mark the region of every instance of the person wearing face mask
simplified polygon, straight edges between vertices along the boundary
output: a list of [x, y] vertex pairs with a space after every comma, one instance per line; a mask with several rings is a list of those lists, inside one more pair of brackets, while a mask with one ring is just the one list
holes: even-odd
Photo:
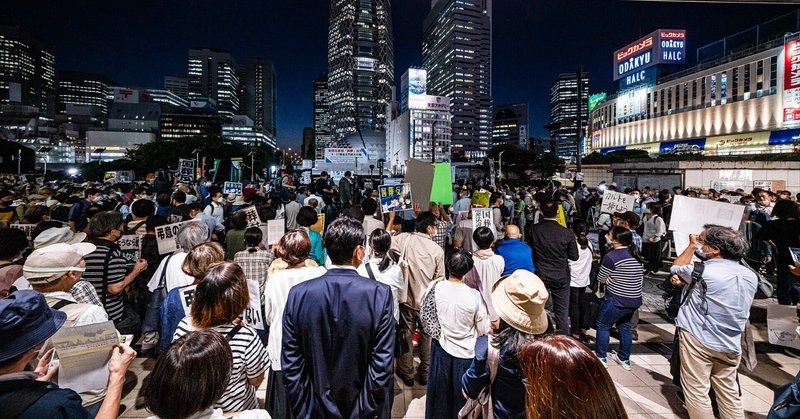
[[13, 205], [15, 196], [13, 192], [6, 190], [2, 190], [0, 193], [0, 222], [4, 222], [10, 224], [15, 220], [15, 209]]
[[[713, 388], [719, 410], [719, 416], [725, 418], [744, 418], [741, 395], [737, 379], [737, 371], [742, 355], [741, 337], [749, 315], [758, 282], [756, 273], [739, 262], [748, 252], [749, 245], [744, 237], [733, 229], [716, 225], [705, 225], [701, 235], [690, 235], [690, 244], [673, 263], [671, 281], [674, 286], [683, 287], [684, 301], [678, 311], [675, 334], [677, 354], [679, 358], [679, 373], [672, 380], [679, 383], [685, 398], [685, 405], [691, 418], [714, 417], [708, 390]], [[692, 274], [700, 265], [693, 262], [695, 254], [704, 260], [700, 279], [693, 278]], [[703, 282], [693, 286], [692, 281]]]
[[628, 194], [634, 197], [634, 205], [632, 210], [638, 217], [642, 218], [646, 208], [641, 198], [641, 194], [640, 190], [636, 189], [632, 189]]
[[86, 270], [83, 275], [84, 279], [91, 283], [99, 296], [110, 319], [114, 321], [115, 327], [123, 334], [139, 334], [141, 321], [131, 306], [127, 305], [123, 297], [123, 291], [131, 285], [140, 273], [147, 268], [147, 262], [142, 259], [138, 260], [131, 271], [127, 272], [127, 262], [116, 243], [122, 235], [123, 223], [121, 214], [110, 211], [95, 213], [88, 225], [88, 231], [90, 242], [96, 246], [96, 250], [85, 256]]
[[68, 217], [69, 225], [73, 232], [80, 232], [87, 228], [88, 222], [88, 211], [90, 206], [94, 203], [98, 203], [101, 201], [102, 193], [99, 189], [89, 188], [84, 191], [84, 197], [72, 205]]

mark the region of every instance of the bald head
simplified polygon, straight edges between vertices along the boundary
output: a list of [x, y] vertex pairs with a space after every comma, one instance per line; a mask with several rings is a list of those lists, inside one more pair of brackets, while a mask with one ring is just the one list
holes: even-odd
[[505, 231], [505, 238], [512, 239], [517, 239], [521, 237], [520, 231], [518, 226], [514, 225], [507, 225]]

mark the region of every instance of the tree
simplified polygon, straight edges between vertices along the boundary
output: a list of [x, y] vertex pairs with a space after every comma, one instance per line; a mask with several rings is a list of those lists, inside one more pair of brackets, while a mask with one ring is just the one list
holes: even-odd
[[538, 154], [531, 150], [527, 149], [521, 149], [513, 145], [504, 144], [496, 146], [489, 151], [487, 159], [484, 160], [484, 167], [488, 172], [488, 159], [492, 157], [497, 165], [500, 158], [500, 153], [503, 152], [502, 159], [502, 170], [504, 175], [510, 175], [522, 179], [533, 179], [536, 177], [541, 180], [548, 179], [558, 172], [563, 172], [565, 167], [564, 161], [551, 153], [546, 153]]

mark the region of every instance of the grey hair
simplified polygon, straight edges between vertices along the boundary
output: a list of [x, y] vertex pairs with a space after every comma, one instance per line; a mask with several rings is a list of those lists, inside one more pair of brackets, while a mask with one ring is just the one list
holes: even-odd
[[87, 232], [90, 238], [95, 239], [107, 236], [113, 229], [121, 228], [123, 221], [122, 216], [119, 212], [109, 211], [103, 211], [97, 213], [90, 218]]
[[205, 223], [195, 221], [193, 222], [189, 222], [183, 225], [178, 231], [176, 239], [177, 245], [182, 249], [187, 252], [198, 245], [209, 241], [209, 229]]
[[736, 230], [726, 227], [710, 224], [706, 224], [704, 228], [706, 232], [705, 245], [719, 249], [721, 256], [726, 259], [739, 260], [746, 256], [750, 249], [750, 245], [744, 236]]

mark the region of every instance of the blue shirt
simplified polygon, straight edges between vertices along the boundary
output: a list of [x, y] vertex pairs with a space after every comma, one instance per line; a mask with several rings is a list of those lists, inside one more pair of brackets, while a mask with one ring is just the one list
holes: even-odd
[[[757, 274], [733, 260], [721, 259], [711, 259], [704, 262], [703, 279], [706, 284], [705, 302], [702, 297], [702, 287], [698, 285], [693, 288], [692, 293], [681, 307], [675, 325], [684, 329], [708, 348], [720, 352], [736, 354], [741, 353], [741, 336], [748, 318], [758, 282]], [[687, 284], [691, 283], [691, 274], [694, 269], [694, 264], [682, 266], [672, 266], [671, 272], [681, 277]], [[684, 287], [684, 293], [688, 289], [688, 285]]]
[[519, 269], [534, 272], [534, 265], [532, 257], [532, 249], [526, 244], [519, 239], [507, 239], [503, 240], [501, 244], [497, 248], [497, 253], [504, 258], [505, 266], [502, 276], [508, 275]]

